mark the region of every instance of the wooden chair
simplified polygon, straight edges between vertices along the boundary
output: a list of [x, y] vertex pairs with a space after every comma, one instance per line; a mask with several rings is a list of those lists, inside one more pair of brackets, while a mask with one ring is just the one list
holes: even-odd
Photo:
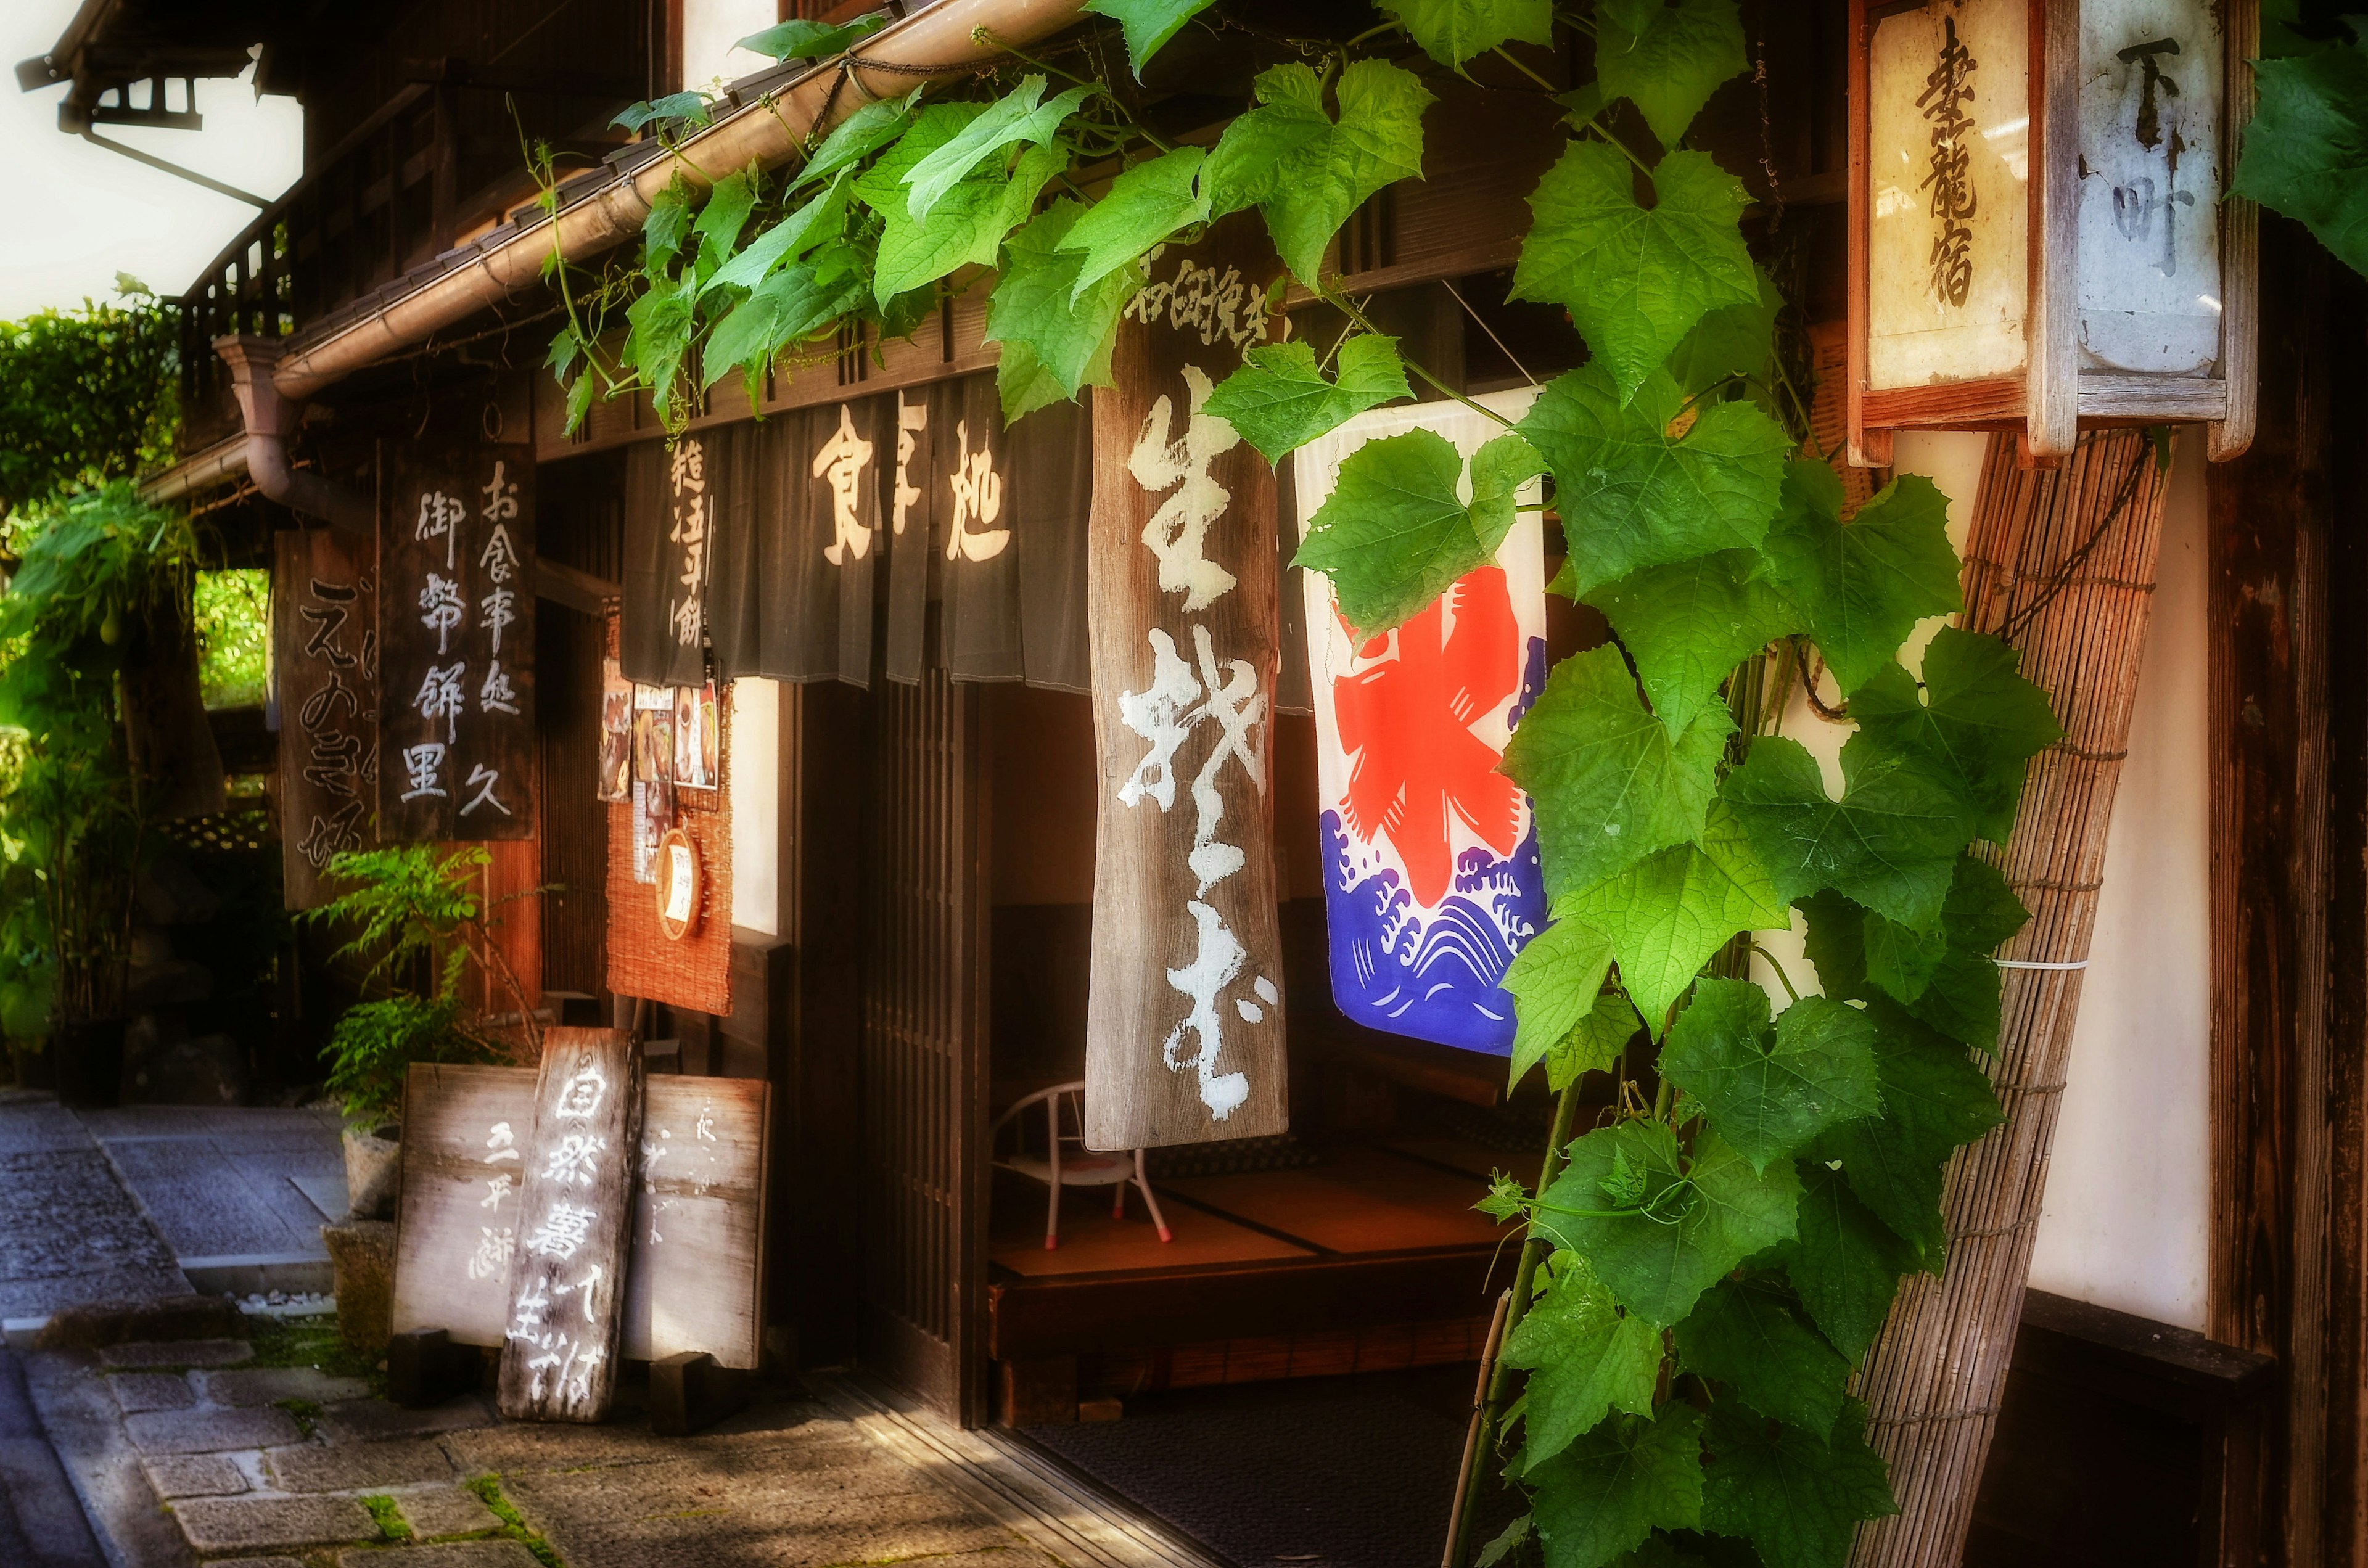
[[[1042, 1158], [1028, 1153], [1025, 1124], [1018, 1128], [1015, 1153], [994, 1161], [996, 1165], [1048, 1186], [1048, 1218], [1044, 1245], [1049, 1251], [1059, 1246], [1060, 1194], [1064, 1187], [1114, 1187], [1112, 1218], [1123, 1218], [1127, 1185], [1138, 1187], [1163, 1244], [1173, 1240], [1144, 1172], [1144, 1152], [1139, 1148], [1128, 1153], [1090, 1152], [1084, 1148], [1082, 1106], [1085, 1083], [1079, 1081], [1060, 1085], [1034, 1093], [1010, 1106], [994, 1124], [990, 1140], [998, 1139], [1006, 1125], [1016, 1123], [1027, 1109], [1041, 1103], [1046, 1107], [1047, 1153]], [[1064, 1155], [1063, 1144], [1076, 1145], [1076, 1153]], [[1078, 1131], [1064, 1131], [1064, 1107], [1068, 1124]]]

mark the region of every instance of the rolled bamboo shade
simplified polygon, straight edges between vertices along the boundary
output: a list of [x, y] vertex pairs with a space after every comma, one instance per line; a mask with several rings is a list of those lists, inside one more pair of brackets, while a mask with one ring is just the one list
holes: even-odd
[[[2143, 431], [2094, 433], [2058, 471], [2020, 469], [2012, 436], [1992, 437], [1964, 565], [1966, 628], [2000, 634], [2022, 652], [2021, 672], [2049, 692], [2066, 738], [2033, 760], [2009, 846], [1996, 861], [2033, 917], [1999, 956], [2028, 963], [2085, 963], [2092, 937], [2114, 792], [2125, 751], [2153, 595], [2166, 483]], [[1851, 1559], [1857, 1568], [1941, 1568], [1960, 1562], [2013, 1349], [2083, 978], [2082, 969], [2007, 968], [1998, 1056], [1987, 1063], [2007, 1120], [1955, 1159], [1944, 1200], [1951, 1251], [1944, 1278], [1912, 1277], [1857, 1380], [1902, 1513], [1862, 1528]]]

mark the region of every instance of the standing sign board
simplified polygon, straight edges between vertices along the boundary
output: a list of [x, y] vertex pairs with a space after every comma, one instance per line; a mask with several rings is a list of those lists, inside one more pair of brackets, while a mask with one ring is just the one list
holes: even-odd
[[555, 1028], [546, 1033], [535, 1096], [532, 1135], [520, 1168], [517, 1235], [508, 1270], [507, 1346], [499, 1381], [499, 1407], [507, 1418], [591, 1422], [606, 1417], [613, 1391], [622, 1325], [627, 1239], [632, 1227], [635, 1158], [642, 1118], [642, 1056], [636, 1042], [620, 1030]]
[[385, 483], [380, 522], [381, 766], [378, 792], [381, 837], [393, 843], [525, 838], [533, 836], [535, 477], [529, 446], [509, 445], [426, 450], [390, 449], [381, 462]]
[[1218, 222], [1201, 244], [1161, 252], [1118, 327], [1111, 387], [1094, 397], [1095, 485], [1087, 583], [1099, 802], [1087, 1068], [1086, 1135], [1089, 1147], [1109, 1150], [1271, 1135], [1287, 1127], [1283, 1027], [1269, 792], [1269, 716], [1278, 666], [1276, 484], [1272, 470], [1230, 425], [1203, 412], [1208, 395], [1269, 333], [1268, 288], [1282, 271], [1254, 213]]
[[[1521, 513], [1490, 564], [1471, 572], [1392, 633], [1358, 640], [1337, 608], [1328, 575], [1303, 573], [1319, 777], [1331, 979], [1335, 1001], [1347, 1017], [1369, 1027], [1474, 1051], [1509, 1054], [1514, 1030], [1513, 1001], [1498, 985], [1512, 959], [1545, 924], [1546, 902], [1532, 805], [1497, 768], [1512, 729], [1543, 689], [1548, 667], [1543, 524], [1536, 511]], [[1362, 443], [1423, 427], [1443, 436], [1468, 457], [1504, 427], [1460, 404], [1444, 403], [1372, 411], [1300, 449], [1293, 458], [1302, 517], [1312, 516], [1332, 492], [1341, 462]], [[1519, 419], [1536, 394], [1529, 388], [1477, 400], [1508, 419]], [[1525, 506], [1540, 498], [1535, 480], [1519, 496]]]
[[[769, 1087], [763, 1080], [661, 1074], [645, 1078], [642, 1125], [632, 1178], [632, 1216], [624, 1276], [622, 1356], [650, 1361], [684, 1351], [708, 1351], [725, 1368], [754, 1369], [760, 1358], [763, 1206], [768, 1151]], [[501, 1346], [509, 1322], [507, 1279], [518, 1233], [521, 1172], [537, 1154], [535, 1141], [536, 1072], [529, 1069], [421, 1063], [412, 1066], [407, 1085], [393, 1327], [398, 1332], [441, 1327], [459, 1345]]]
[[374, 846], [380, 694], [373, 542], [351, 532], [319, 528], [279, 531], [274, 538], [273, 662], [280, 718], [280, 771], [284, 903], [291, 911], [317, 907], [331, 896], [320, 879], [333, 855]]

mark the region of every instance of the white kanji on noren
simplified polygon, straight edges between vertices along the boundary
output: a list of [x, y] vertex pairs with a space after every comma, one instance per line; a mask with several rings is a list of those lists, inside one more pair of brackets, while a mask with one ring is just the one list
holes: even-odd
[[897, 394], [898, 426], [895, 476], [892, 512], [892, 531], [900, 538], [905, 530], [908, 509], [923, 497], [924, 491], [909, 483], [909, 465], [916, 450], [918, 433], [928, 428], [928, 408], [926, 402], [906, 403], [901, 391]]
[[438, 651], [439, 657], [449, 651], [449, 634], [465, 619], [466, 609], [457, 582], [431, 571], [417, 597], [421, 624], [436, 631], [438, 641]]
[[992, 447], [985, 442], [974, 454], [967, 449], [967, 421], [958, 421], [955, 461], [950, 482], [952, 503], [946, 551], [948, 561], [964, 558], [975, 562], [998, 556], [1009, 542], [1009, 528], [983, 528], [973, 533], [968, 526], [971, 521], [990, 525], [1000, 519], [1003, 481], [995, 470]]
[[447, 748], [439, 744], [427, 743], [404, 749], [402, 754], [404, 766], [410, 787], [400, 798], [405, 801], [426, 796], [447, 797], [449, 792], [440, 786], [440, 774]]
[[462, 682], [465, 673], [465, 662], [456, 662], [449, 666], [429, 665], [415, 700], [415, 710], [431, 723], [439, 717], [446, 721], [448, 744], [457, 739], [457, 717], [466, 702]]
[[512, 815], [509, 808], [495, 796], [494, 790], [500, 778], [498, 771], [483, 764], [473, 765], [465, 787], [478, 790], [477, 794], [460, 809], [459, 814], [465, 817], [482, 806], [490, 805], [504, 816]]
[[849, 405], [841, 405], [837, 430], [818, 450], [811, 464], [811, 472], [830, 484], [835, 538], [823, 551], [827, 562], [837, 567], [848, 559], [860, 560], [868, 554], [872, 528], [857, 517], [862, 475], [871, 463], [875, 448], [857, 433]]

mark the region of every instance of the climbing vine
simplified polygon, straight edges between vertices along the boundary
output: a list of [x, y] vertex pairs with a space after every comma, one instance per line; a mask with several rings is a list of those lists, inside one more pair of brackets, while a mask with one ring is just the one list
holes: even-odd
[[[1807, 413], [1775, 344], [1783, 301], [1746, 243], [1744, 186], [1688, 134], [1713, 93], [1750, 67], [1735, 0], [1382, 0], [1371, 28], [1344, 41], [1255, 36], [1285, 51], [1211, 146], [1163, 137], [1137, 114], [1144, 65], [1186, 28], [1236, 20], [1211, 0], [1093, 0], [1118, 27], [1055, 62], [1021, 60], [990, 86], [864, 103], [784, 173], [684, 169], [649, 215], [638, 267], [600, 277], [553, 265], [571, 313], [550, 360], [579, 420], [596, 394], [647, 387], [674, 427], [706, 386], [837, 352], [849, 324], [895, 336], [993, 267], [987, 322], [1007, 418], [1107, 381], [1113, 333], [1152, 250], [1256, 208], [1291, 274], [1349, 324], [1324, 356], [1304, 338], [1258, 347], [1207, 403], [1272, 460], [1420, 382], [1459, 395], [1377, 329], [1321, 267], [1330, 242], [1360, 202], [1422, 170], [1427, 81], [1484, 58], [1555, 92], [1517, 49], [1575, 38], [1596, 79], [1558, 96], [1567, 141], [1533, 194], [1513, 293], [1566, 310], [1591, 352], [1470, 460], [1420, 431], [1351, 452], [1298, 558], [1331, 576], [1343, 613], [1366, 633], [1393, 628], [1497, 551], [1528, 480], [1547, 473], [1568, 555], [1553, 588], [1603, 612], [1612, 639], [1561, 662], [1514, 735], [1503, 766], [1534, 800], [1553, 922], [1512, 964], [1515, 1081], [1543, 1063], [1558, 1111], [1538, 1187], [1500, 1176], [1480, 1206], [1526, 1233], [1484, 1445], [1530, 1507], [1479, 1561], [1536, 1551], [1551, 1568], [1740, 1560], [1798, 1568], [1840, 1564], [1857, 1524], [1896, 1508], [1850, 1383], [1907, 1273], [1942, 1267], [1945, 1163], [2000, 1119], [1976, 1056], [1996, 1049], [2000, 988], [1991, 952], [2028, 917], [1977, 846], [2007, 835], [2027, 760], [2058, 734], [2046, 701], [1999, 640], [1947, 628], [1902, 663], [1918, 623], [1962, 608], [1942, 497], [1923, 479], [1899, 478], [1847, 520], [1839, 479], [1804, 447]], [[1817, 758], [1782, 727], [1794, 683], [1826, 681], [1853, 722], [1832, 794]], [[1752, 981], [1752, 932], [1788, 925], [1804, 916], [1814, 988], [1767, 960], [1787, 1005]], [[705, 122], [707, 102], [691, 95], [634, 110], [664, 140]], [[749, 46], [821, 58], [852, 40], [784, 23]], [[1599, 1125], [1576, 1126], [1582, 1080], [1609, 1084]]]

